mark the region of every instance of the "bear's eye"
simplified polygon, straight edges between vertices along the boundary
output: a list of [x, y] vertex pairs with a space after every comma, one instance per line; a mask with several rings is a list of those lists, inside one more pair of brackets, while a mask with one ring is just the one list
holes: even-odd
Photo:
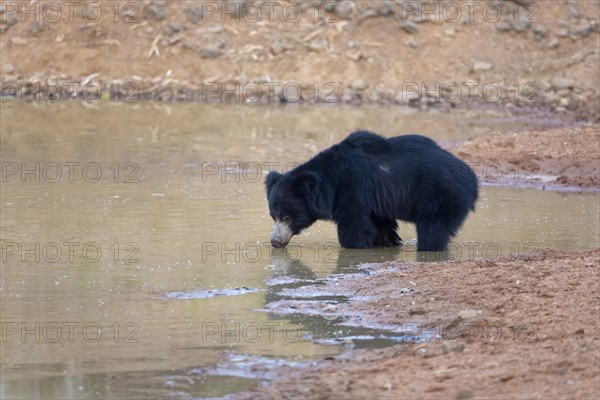
[[287, 215], [283, 217], [282, 220], [282, 221], [286, 223], [290, 223], [291, 221], [291, 217]]

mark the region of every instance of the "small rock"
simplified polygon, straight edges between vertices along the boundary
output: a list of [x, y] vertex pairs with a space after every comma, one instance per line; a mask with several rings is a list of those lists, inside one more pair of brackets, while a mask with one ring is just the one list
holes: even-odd
[[547, 92], [543, 94], [543, 99], [546, 104], [553, 105], [557, 104], [560, 100], [560, 96], [552, 92]]
[[15, 70], [14, 65], [11, 63], [5, 63], [7, 64], [3, 64], [1, 68], [1, 73], [6, 74], [10, 74], [14, 72]]
[[342, 0], [342, 1], [336, 4], [336, 15], [343, 19], [351, 19], [352, 14], [353, 10], [352, 2], [347, 0]]
[[5, 33], [13, 26], [18, 22], [18, 19], [13, 15], [3, 15], [1, 19], [0, 20], [0, 33]]
[[414, 292], [414, 289], [405, 287], [399, 290], [399, 293], [404, 294], [410, 293]]
[[411, 37], [405, 41], [404, 44], [412, 48], [416, 48], [419, 46], [414, 38], [415, 37]]
[[481, 310], [475, 310], [465, 309], [467, 310], [462, 310], [458, 313], [458, 317], [462, 318], [463, 319], [468, 319], [473, 318], [477, 316], [482, 314], [484, 312]]
[[580, 18], [580, 14], [576, 7], [576, 5], [574, 1], [568, 1], [568, 13], [570, 18], [576, 19]]
[[197, 6], [199, 7], [195, 7], [187, 8], [185, 11], [188, 21], [192, 22], [193, 24], [197, 24], [203, 16], [203, 11], [204, 11], [203, 7]]
[[553, 37], [547, 42], [546, 47], [547, 48], [554, 49], [558, 48], [560, 44], [558, 40], [554, 37]]
[[492, 69], [493, 67], [493, 65], [489, 63], [481, 61], [475, 61], [472, 68], [474, 72], [483, 71], [487, 71]]
[[556, 91], [564, 89], [568, 89], [573, 88], [575, 82], [571, 79], [562, 77], [556, 77], [552, 79], [551, 84], [552, 89]]
[[545, 25], [541, 24], [537, 25], [534, 29], [535, 40], [538, 41], [544, 38], [548, 37], [549, 33], [547, 28]]
[[528, 30], [531, 24], [531, 22], [525, 18], [521, 19], [519, 19], [512, 24], [515, 31], [520, 33], [524, 32]]
[[156, 21], [163, 21], [166, 17], [166, 13], [163, 6], [160, 2], [154, 1], [144, 7], [143, 14], [145, 18], [150, 18]]
[[176, 34], [178, 35], [173, 35], [168, 38], [167, 43], [170, 46], [174, 45], [178, 43], [185, 38], [183, 34]]
[[201, 35], [211, 34], [215, 34], [224, 32], [225, 28], [222, 24], [219, 24], [215, 25], [203, 28], [198, 28], [194, 30], [195, 33]]
[[411, 21], [404, 21], [400, 23], [400, 28], [404, 30], [406, 32], [410, 34], [418, 33], [419, 29], [415, 23]]
[[315, 38], [310, 41], [307, 45], [308, 49], [312, 51], [318, 51], [323, 49], [327, 46], [327, 42], [322, 38]]
[[501, 21], [495, 25], [495, 29], [500, 32], [507, 32], [512, 30], [513, 28], [512, 22], [504, 20], [502, 21]]
[[12, 45], [25, 45], [28, 43], [27, 39], [23, 38], [24, 37], [14, 36], [16, 37], [11, 37], [10, 41]]
[[470, 389], [464, 388], [466, 389], [460, 389], [457, 393], [456, 399], [459, 400], [466, 399], [474, 397], [474, 392]]
[[591, 24], [585, 23], [583, 24], [577, 28], [576, 33], [580, 35], [582, 37], [586, 37], [590, 35], [593, 31], [594, 29]]
[[216, 44], [212, 43], [214, 44], [209, 44], [200, 49], [200, 54], [201, 58], [206, 59], [215, 59], [221, 56], [222, 52], [220, 44]]
[[358, 61], [364, 58], [366, 58], [363, 53], [359, 50], [350, 50], [345, 53], [345, 56], [350, 60], [354, 61]]
[[454, 37], [456, 33], [455, 29], [453, 28], [449, 28], [444, 31], [444, 35], [450, 37]]
[[443, 349], [443, 353], [446, 354], [452, 352], [462, 353], [464, 351], [465, 347], [463, 343], [457, 343], [449, 341], [445, 341], [444, 344]]
[[33, 36], [37, 36], [43, 31], [45, 26], [43, 20], [39, 20], [41, 21], [33, 21], [30, 27], [30, 34]]
[[368, 84], [363, 80], [364, 79], [358, 78], [351, 83], [350, 87], [355, 90], [364, 90], [368, 88]]
[[380, 16], [390, 16], [395, 14], [394, 7], [388, 2], [383, 2], [385, 3], [380, 4], [377, 10], [377, 14]]
[[183, 30], [183, 26], [179, 23], [175, 22], [170, 22], [165, 28], [165, 33], [169, 36], [182, 31]]

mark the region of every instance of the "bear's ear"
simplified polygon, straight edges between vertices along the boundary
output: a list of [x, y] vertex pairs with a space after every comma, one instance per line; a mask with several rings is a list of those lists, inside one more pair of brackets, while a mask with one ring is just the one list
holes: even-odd
[[267, 197], [268, 197], [274, 184], [280, 179], [283, 175], [279, 173], [276, 171], [271, 171], [267, 176], [265, 180], [265, 184], [267, 193]]
[[303, 174], [300, 179], [299, 187], [307, 199], [307, 203], [311, 212], [316, 218], [325, 219], [330, 218], [333, 204], [333, 197], [331, 188], [324, 181], [320, 175], [312, 171]]

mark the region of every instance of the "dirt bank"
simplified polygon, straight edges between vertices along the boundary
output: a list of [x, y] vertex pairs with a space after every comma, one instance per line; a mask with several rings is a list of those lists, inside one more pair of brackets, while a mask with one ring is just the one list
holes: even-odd
[[[324, 284], [298, 288], [296, 293], [343, 293], [361, 298], [333, 306], [326, 302], [310, 304], [311, 310], [320, 307], [323, 314], [347, 318], [349, 324], [393, 327], [425, 341], [382, 349], [349, 351], [337, 357], [317, 362], [309, 368], [285, 369], [276, 380], [254, 392], [235, 395], [239, 399], [357, 399], [378, 398], [401, 399], [413, 398], [436, 399], [495, 398], [596, 399], [600, 388], [600, 283], [599, 278], [600, 250], [570, 253], [542, 250], [530, 255], [493, 261], [479, 260], [431, 263], [389, 263], [365, 265], [365, 274], [343, 275]], [[285, 312], [285, 299], [272, 307], [273, 312]], [[295, 312], [304, 312], [295, 302]]]
[[482, 183], [530, 187], [555, 188], [575, 187], [585, 189], [598, 190], [600, 183], [600, 124], [576, 126], [539, 131], [528, 131], [516, 133], [498, 132], [465, 142], [450, 148], [456, 155], [470, 164], [476, 172]]
[[567, 114], [572, 113], [586, 119], [598, 119], [600, 64], [598, 6], [594, 1], [497, 1], [490, 7], [487, 2], [308, 0], [267, 2], [260, 0], [239, 0], [76, 2], [18, 0], [1, 2], [0, 11], [0, 78], [3, 94], [18, 97], [40, 93], [42, 101], [74, 95], [95, 98], [96, 87], [102, 89], [102, 97], [124, 101], [139, 97], [170, 101], [243, 102], [291, 101], [396, 104], [406, 104], [419, 108], [481, 104], [510, 104], [517, 107], [543, 107]]

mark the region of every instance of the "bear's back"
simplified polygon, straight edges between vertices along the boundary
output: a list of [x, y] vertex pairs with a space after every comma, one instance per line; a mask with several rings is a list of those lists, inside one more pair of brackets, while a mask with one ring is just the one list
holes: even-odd
[[436, 149], [440, 149], [436, 142], [429, 138], [424, 136], [414, 134], [398, 136], [390, 138], [383, 137], [368, 131], [357, 131], [352, 133], [342, 142], [356, 149], [362, 150], [367, 153], [375, 153], [384, 154], [393, 150], [398, 151], [422, 148]]

